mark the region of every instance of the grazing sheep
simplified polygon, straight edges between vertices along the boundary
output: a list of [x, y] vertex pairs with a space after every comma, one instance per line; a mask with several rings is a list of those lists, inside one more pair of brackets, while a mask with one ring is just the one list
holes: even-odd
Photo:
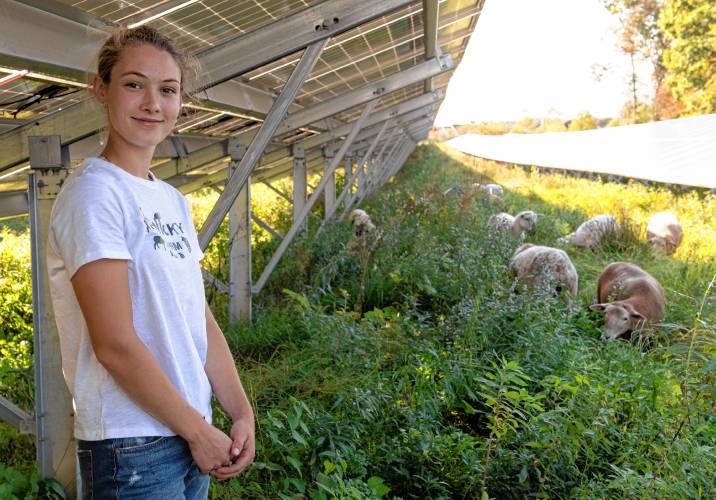
[[619, 230], [619, 224], [615, 217], [610, 215], [602, 214], [594, 217], [584, 222], [578, 227], [576, 231], [564, 237], [558, 239], [558, 244], [569, 244], [578, 247], [593, 249], [598, 246], [605, 235]]
[[680, 244], [682, 240], [683, 234], [682, 228], [675, 214], [668, 212], [658, 212], [649, 219], [647, 227], [647, 238], [656, 254], [661, 253], [672, 254]]
[[351, 224], [356, 227], [356, 232], [354, 236], [361, 237], [367, 234], [375, 231], [376, 227], [372, 222], [369, 215], [365, 211], [361, 209], [354, 209], [351, 213], [349, 219]]
[[486, 192], [490, 195], [498, 197], [502, 197], [504, 193], [502, 186], [495, 184], [487, 184], [473, 183], [471, 187], [473, 192], [478, 190]]
[[537, 222], [542, 218], [542, 214], [538, 214], [532, 211], [523, 211], [514, 216], [504, 212], [492, 215], [488, 220], [488, 227], [497, 230], [510, 230], [516, 238], [522, 238], [525, 232], [533, 232], [536, 228]]
[[572, 297], [576, 297], [578, 288], [578, 274], [568, 255], [563, 250], [550, 247], [530, 244], [523, 244], [514, 253], [509, 264], [510, 271], [517, 276], [519, 281], [530, 288], [546, 291], [559, 292], [563, 290], [567, 291]]
[[[604, 337], [609, 340], [615, 340], [634, 331], [642, 328], [649, 322], [655, 322], [660, 320], [663, 314], [665, 305], [664, 291], [656, 279], [638, 266], [624, 262], [615, 262], [608, 265], [602, 272], [598, 280], [597, 299], [599, 303], [591, 305], [590, 309], [605, 313], [606, 331]], [[607, 302], [613, 296], [613, 302]]]
[[495, 184], [487, 184], [473, 183], [470, 190], [473, 193], [479, 191], [486, 193], [488, 197], [488, 201], [494, 205], [503, 205], [503, 197], [504, 191], [501, 185]]

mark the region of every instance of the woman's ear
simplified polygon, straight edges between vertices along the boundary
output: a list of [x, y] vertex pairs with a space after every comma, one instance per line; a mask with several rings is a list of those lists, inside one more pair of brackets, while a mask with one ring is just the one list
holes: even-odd
[[106, 88], [104, 84], [98, 75], [95, 75], [92, 85], [92, 92], [100, 103], [106, 104]]

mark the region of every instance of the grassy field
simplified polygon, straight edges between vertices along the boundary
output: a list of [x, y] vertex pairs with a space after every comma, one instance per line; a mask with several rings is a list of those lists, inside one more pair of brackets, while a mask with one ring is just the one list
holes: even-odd
[[[363, 246], [353, 247], [348, 224], [333, 225], [320, 239], [302, 238], [292, 245], [261, 295], [255, 299], [255, 324], [225, 329], [257, 416], [257, 461], [239, 479], [211, 485], [212, 498], [716, 498], [716, 288], [716, 196], [694, 192], [675, 194], [665, 189], [590, 181], [475, 160], [441, 146], [426, 144], [417, 149], [396, 179], [364, 204], [381, 233]], [[518, 242], [490, 234], [484, 224], [491, 214], [503, 210], [513, 213], [529, 208], [546, 215], [529, 241], [550, 245], [594, 214], [612, 212], [628, 230], [597, 251], [567, 250], [581, 277], [576, 309], [567, 308], [562, 302], [517, 292], [506, 265]], [[603, 342], [601, 318], [586, 307], [594, 301], [598, 273], [613, 260], [633, 261], [653, 274], [666, 289], [667, 307], [664, 323], [629, 342]], [[673, 257], [653, 257], [643, 239], [647, 215], [665, 208], [676, 211], [685, 229], [684, 243]], [[261, 216], [283, 233], [291, 222], [272, 193], [255, 191]], [[489, 180], [505, 185], [505, 206], [497, 207], [466, 189], [471, 183]], [[226, 232], [226, 227], [207, 253], [206, 263], [218, 277], [225, 276]], [[27, 470], [31, 455], [20, 451], [21, 438], [0, 430], [15, 470]], [[254, 242], [255, 272], [259, 272], [276, 244], [257, 230]], [[203, 193], [191, 200], [198, 221], [206, 214], [213, 194]], [[4, 232], [0, 247], [3, 258], [17, 252], [16, 233]], [[9, 371], [0, 371], [3, 394], [15, 397], [21, 385], [7, 385]], [[212, 305], [222, 319], [225, 297], [211, 291]], [[465, 194], [441, 194], [453, 186], [463, 186]], [[217, 423], [228, 428], [226, 416], [217, 408]]]
[[[265, 297], [258, 300], [255, 326], [235, 328], [227, 333], [258, 415], [258, 461], [241, 480], [212, 487], [215, 498], [387, 497], [418, 498], [713, 498], [716, 494], [716, 439], [714, 385], [716, 245], [714, 241], [715, 198], [691, 193], [675, 195], [668, 190], [613, 184], [539, 173], [466, 158], [441, 146], [425, 145], [418, 149], [397, 179], [365, 204], [381, 231], [381, 237], [357, 253], [349, 251], [350, 227], [336, 226], [321, 239], [299, 241], [284, 260]], [[506, 186], [505, 211], [532, 209], [547, 215], [530, 241], [551, 245], [591, 215], [608, 211], [620, 217], [626, 234], [597, 251], [568, 250], [580, 274], [579, 310], [568, 310], [561, 304], [516, 293], [505, 268], [517, 242], [493, 238], [484, 228], [487, 217], [500, 209], [473, 195], [441, 195], [448, 188], [490, 179]], [[606, 264], [617, 259], [635, 262], [653, 274], [666, 288], [667, 310], [664, 324], [630, 342], [603, 343], [599, 316], [586, 309], [594, 300], [597, 275]], [[653, 257], [643, 239], [647, 214], [667, 208], [677, 211], [687, 235], [674, 257]]]

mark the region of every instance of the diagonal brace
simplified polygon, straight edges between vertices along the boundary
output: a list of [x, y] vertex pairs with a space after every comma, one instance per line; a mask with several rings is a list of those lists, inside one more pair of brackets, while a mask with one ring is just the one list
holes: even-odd
[[309, 46], [305, 51], [298, 64], [287, 81], [281, 94], [276, 100], [259, 130], [249, 146], [238, 167], [229, 179], [225, 188], [203, 225], [199, 234], [199, 243], [202, 250], [206, 249], [254, 169], [265, 149], [279, 125], [286, 115], [287, 111], [314, 65], [328, 40], [324, 39]]
[[[259, 293], [295, 236], [299, 231], [308, 214], [320, 196], [325, 187], [329, 181], [329, 177], [325, 175], [320, 182], [307, 201], [294, 223], [281, 242], [279, 246], [254, 286], [253, 291], [256, 295]], [[326, 172], [334, 172], [337, 166], [341, 161], [343, 157], [350, 147], [358, 133], [377, 103], [378, 97], [369, 102], [364, 108], [360, 117], [354, 124], [353, 128], [343, 143], [341, 147], [331, 163], [330, 167]]]

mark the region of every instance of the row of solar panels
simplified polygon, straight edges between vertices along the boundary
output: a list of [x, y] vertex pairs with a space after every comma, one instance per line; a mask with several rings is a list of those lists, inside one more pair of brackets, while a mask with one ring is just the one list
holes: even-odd
[[388, 121], [382, 141], [396, 141], [405, 134], [416, 142], [426, 136], [453, 71], [460, 61], [485, 0], [366, 0], [359, 2], [348, 0], [296, 0], [108, 1], [0, 0], [0, 11], [4, 18], [0, 49], [0, 218], [26, 212], [25, 189], [29, 155], [29, 136], [59, 134], [74, 163], [100, 151], [105, 119], [85, 87], [95, 54], [108, 34], [117, 26], [151, 24], [197, 57], [204, 69], [203, 90], [194, 102], [186, 103], [173, 135], [158, 147], [153, 172], [186, 193], [226, 179], [228, 138], [233, 137], [248, 144], [254, 137], [295, 69], [306, 47], [324, 40], [323, 48], [254, 170], [252, 181], [280, 178], [290, 173], [293, 150], [306, 149], [309, 168], [323, 167], [324, 147], [337, 146], [346, 136], [367, 102], [379, 99], [351, 150], [364, 151]]

